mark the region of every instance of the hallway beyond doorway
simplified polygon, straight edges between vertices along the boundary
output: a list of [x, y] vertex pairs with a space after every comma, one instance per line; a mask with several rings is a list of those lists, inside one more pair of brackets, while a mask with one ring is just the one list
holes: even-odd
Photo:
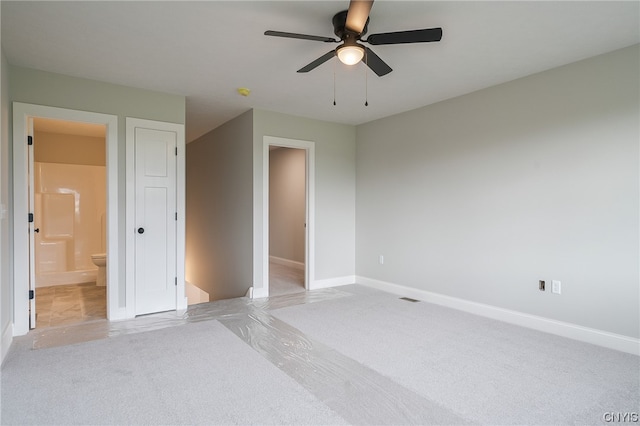
[[269, 262], [269, 295], [270, 297], [301, 292], [305, 292], [304, 277], [305, 269], [299, 269], [294, 267], [288, 266], [273, 262]]

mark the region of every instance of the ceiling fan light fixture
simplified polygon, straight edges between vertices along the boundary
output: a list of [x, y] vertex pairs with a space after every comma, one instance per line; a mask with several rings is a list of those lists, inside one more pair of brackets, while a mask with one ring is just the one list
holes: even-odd
[[361, 61], [364, 56], [365, 51], [363, 46], [353, 43], [355, 44], [344, 44], [338, 47], [336, 52], [338, 57], [341, 62], [347, 65], [354, 65]]

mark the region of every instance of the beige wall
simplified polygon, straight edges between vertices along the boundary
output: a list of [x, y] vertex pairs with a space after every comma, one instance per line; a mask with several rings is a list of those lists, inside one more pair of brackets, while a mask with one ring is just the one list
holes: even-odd
[[211, 300], [224, 299], [243, 296], [252, 284], [252, 113], [249, 111], [204, 135], [187, 145], [186, 202], [186, 280], [209, 294]]
[[102, 166], [106, 165], [105, 157], [106, 153], [105, 138], [73, 135], [67, 135], [45, 132], [40, 132], [36, 129], [34, 133], [34, 161], [39, 162]]
[[301, 263], [305, 263], [305, 215], [306, 211], [305, 198], [305, 151], [300, 149], [279, 148], [269, 151], [269, 244], [270, 256]]
[[[639, 52], [638, 45], [357, 127], [357, 275], [623, 335], [639, 338], [639, 126]], [[561, 280], [562, 296], [538, 291], [538, 280]], [[384, 265], [378, 263], [379, 255], [385, 255]]]

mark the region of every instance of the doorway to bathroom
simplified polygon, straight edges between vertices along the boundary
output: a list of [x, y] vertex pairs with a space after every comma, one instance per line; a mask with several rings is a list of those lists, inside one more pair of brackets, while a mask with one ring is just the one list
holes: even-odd
[[[118, 285], [119, 270], [118, 265], [119, 251], [117, 242], [118, 232], [118, 118], [114, 115], [23, 103], [13, 101], [13, 265], [13, 295], [14, 313], [13, 336], [25, 335], [29, 330], [36, 327], [37, 300], [36, 293], [36, 262], [35, 255], [36, 237], [45, 232], [43, 223], [39, 222], [40, 227], [36, 226], [35, 207], [35, 186], [34, 143], [35, 139], [34, 120], [42, 118], [77, 123], [101, 125], [104, 130], [103, 147], [105, 154], [106, 184], [105, 216], [106, 270], [106, 315], [109, 320], [125, 318], [124, 308], [119, 307], [119, 296], [123, 294]], [[75, 249], [72, 255], [62, 244], [48, 251], [51, 256], [75, 256]], [[62, 207], [70, 201], [59, 197], [49, 197], [45, 202], [51, 204], [51, 208]], [[56, 153], [63, 156], [74, 156], [73, 148], [70, 147]], [[82, 276], [83, 272], [75, 274]], [[93, 268], [98, 268], [94, 263]]]
[[35, 298], [36, 328], [59, 326], [102, 319], [106, 319], [106, 216], [107, 209], [106, 190], [106, 126], [102, 124], [84, 123], [36, 117], [33, 121], [33, 171], [33, 185], [30, 189], [29, 199], [33, 199], [34, 229], [33, 271], [35, 275]]

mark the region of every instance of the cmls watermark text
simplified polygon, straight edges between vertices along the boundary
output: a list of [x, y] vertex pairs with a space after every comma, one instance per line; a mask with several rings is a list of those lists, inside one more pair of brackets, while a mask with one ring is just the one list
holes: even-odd
[[638, 423], [640, 419], [638, 412], [605, 412], [603, 415], [604, 422], [609, 423]]

